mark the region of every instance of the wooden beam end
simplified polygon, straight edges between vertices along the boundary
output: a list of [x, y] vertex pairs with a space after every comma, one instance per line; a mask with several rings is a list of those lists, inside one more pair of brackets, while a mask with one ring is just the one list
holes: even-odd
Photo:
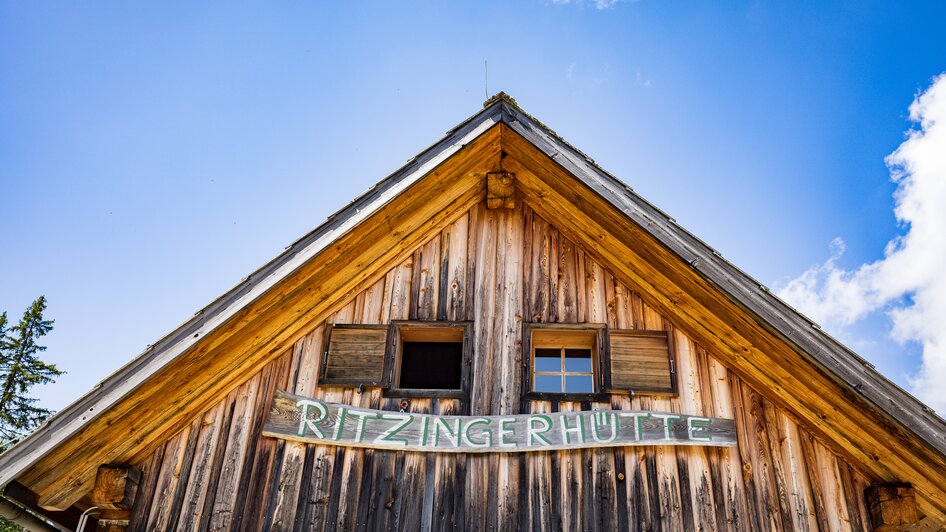
[[487, 209], [494, 209], [502, 208], [509, 209], [514, 209], [516, 204], [515, 199], [515, 174], [503, 171], [487, 172]]
[[914, 525], [918, 524], [918, 514], [914, 489], [910, 483], [896, 482], [874, 484], [865, 490], [865, 494], [873, 528], [878, 531], [897, 530], [902, 530], [904, 526]]
[[102, 465], [98, 469], [94, 488], [92, 492], [92, 503], [101, 508], [106, 510], [125, 511], [132, 509], [141, 477], [141, 472], [133, 466], [107, 465]]

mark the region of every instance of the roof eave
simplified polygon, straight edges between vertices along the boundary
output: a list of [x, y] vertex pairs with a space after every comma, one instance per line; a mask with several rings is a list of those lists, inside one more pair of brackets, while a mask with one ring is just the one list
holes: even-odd
[[715, 250], [676, 223], [674, 219], [638, 195], [627, 185], [601, 168], [589, 158], [555, 134], [552, 130], [533, 119], [516, 106], [505, 104], [503, 121], [511, 128], [647, 231], [664, 246], [732, 301], [747, 311], [759, 323], [832, 377], [836, 383], [863, 397], [878, 410], [910, 430], [942, 455], [946, 457], [946, 422], [926, 405], [878, 372], [874, 366], [826, 333], [816, 324], [772, 293], [762, 284], [726, 260]]
[[385, 206], [392, 198], [417, 181], [478, 136], [503, 119], [503, 100], [497, 100], [452, 129], [441, 139], [411, 159], [402, 167], [371, 187], [363, 194], [329, 217], [319, 226], [289, 246], [279, 255], [259, 268], [232, 288], [108, 377], [83, 396], [52, 417], [28, 436], [0, 455], [0, 488], [13, 480], [61, 442], [79, 432], [86, 425], [130, 394], [134, 389], [198, 344], [203, 338], [223, 325], [242, 309], [268, 292], [280, 282], [363, 220]]
[[541, 150], [641, 227], [730, 299], [751, 314], [757, 322], [821, 368], [839, 384], [864, 397], [872, 406], [896, 420], [946, 457], [946, 423], [928, 407], [875, 370], [873, 366], [834, 339], [688, 231], [554, 133], [551, 129], [524, 112], [510, 97], [495, 97], [481, 110], [448, 132], [446, 136], [364, 193], [241, 282], [149, 348], [9, 450], [0, 455], [0, 486], [7, 484], [59, 444], [132, 392], [135, 388], [199, 343], [203, 337], [225, 324], [234, 314], [260, 297], [358, 223], [387, 204], [390, 199], [493, 125], [503, 122]]

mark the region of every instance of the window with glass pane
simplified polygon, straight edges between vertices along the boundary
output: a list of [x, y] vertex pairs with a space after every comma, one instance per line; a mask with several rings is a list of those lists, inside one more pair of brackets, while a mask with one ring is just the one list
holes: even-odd
[[591, 348], [562, 348], [535, 348], [534, 353], [533, 376], [533, 391], [539, 392], [562, 393], [594, 393], [594, 379]]
[[589, 323], [573, 324], [525, 324], [524, 329], [524, 346], [528, 346], [528, 351], [531, 361], [525, 376], [528, 380], [527, 393], [561, 395], [575, 394], [580, 395], [596, 394], [601, 392], [601, 382], [599, 354], [602, 337], [606, 332], [606, 325]]

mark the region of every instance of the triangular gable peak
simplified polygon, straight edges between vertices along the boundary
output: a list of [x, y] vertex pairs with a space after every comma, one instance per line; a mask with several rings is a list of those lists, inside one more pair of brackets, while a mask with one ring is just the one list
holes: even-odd
[[627, 287], [756, 390], [768, 397], [872, 479], [911, 481], [917, 488], [924, 513], [941, 519], [946, 508], [946, 445], [943, 421], [734, 266], [523, 111], [509, 97], [498, 95], [481, 111], [323, 224], [162, 340], [0, 458], [0, 485], [16, 479], [37, 495], [40, 507], [67, 508], [90, 491], [99, 464], [139, 461], [274, 360], [359, 294], [381, 282], [432, 239], [482, 207], [489, 195], [487, 174], [501, 172], [511, 175], [519, 210], [528, 209], [581, 249], [621, 285]]

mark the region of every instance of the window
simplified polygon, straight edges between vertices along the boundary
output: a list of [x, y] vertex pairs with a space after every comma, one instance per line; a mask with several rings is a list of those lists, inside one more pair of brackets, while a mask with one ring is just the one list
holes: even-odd
[[604, 343], [606, 336], [606, 326], [602, 324], [525, 324], [524, 352], [529, 356], [528, 370], [524, 384], [524, 389], [529, 390], [528, 394], [538, 397], [551, 394], [556, 396], [567, 395], [579, 395], [583, 398], [600, 393], [604, 390], [601, 367]]
[[319, 380], [319, 384], [382, 386], [384, 378], [383, 367], [388, 326], [384, 325], [357, 325], [327, 324], [325, 332], [325, 341]]
[[594, 392], [592, 357], [592, 350], [588, 348], [550, 348], [535, 348], [534, 353], [533, 390], [541, 392], [568, 393], [590, 393]]
[[675, 394], [677, 390], [673, 353], [672, 336], [667, 331], [621, 330], [608, 329], [605, 324], [524, 324], [523, 351], [526, 361], [522, 385], [526, 399], [606, 400], [606, 394]]
[[389, 387], [385, 395], [389, 396], [454, 397], [467, 397], [469, 388], [469, 370], [472, 347], [470, 322], [436, 322], [396, 321], [391, 324], [386, 356], [386, 374]]
[[462, 359], [462, 349], [463, 345], [462, 340], [458, 342], [439, 342], [405, 341], [402, 345], [401, 362], [399, 372], [400, 378], [399, 387], [405, 389], [461, 389]]
[[610, 330], [609, 335], [609, 391], [623, 392], [673, 394], [677, 392], [674, 360], [672, 354], [672, 336], [665, 331], [629, 330]]

